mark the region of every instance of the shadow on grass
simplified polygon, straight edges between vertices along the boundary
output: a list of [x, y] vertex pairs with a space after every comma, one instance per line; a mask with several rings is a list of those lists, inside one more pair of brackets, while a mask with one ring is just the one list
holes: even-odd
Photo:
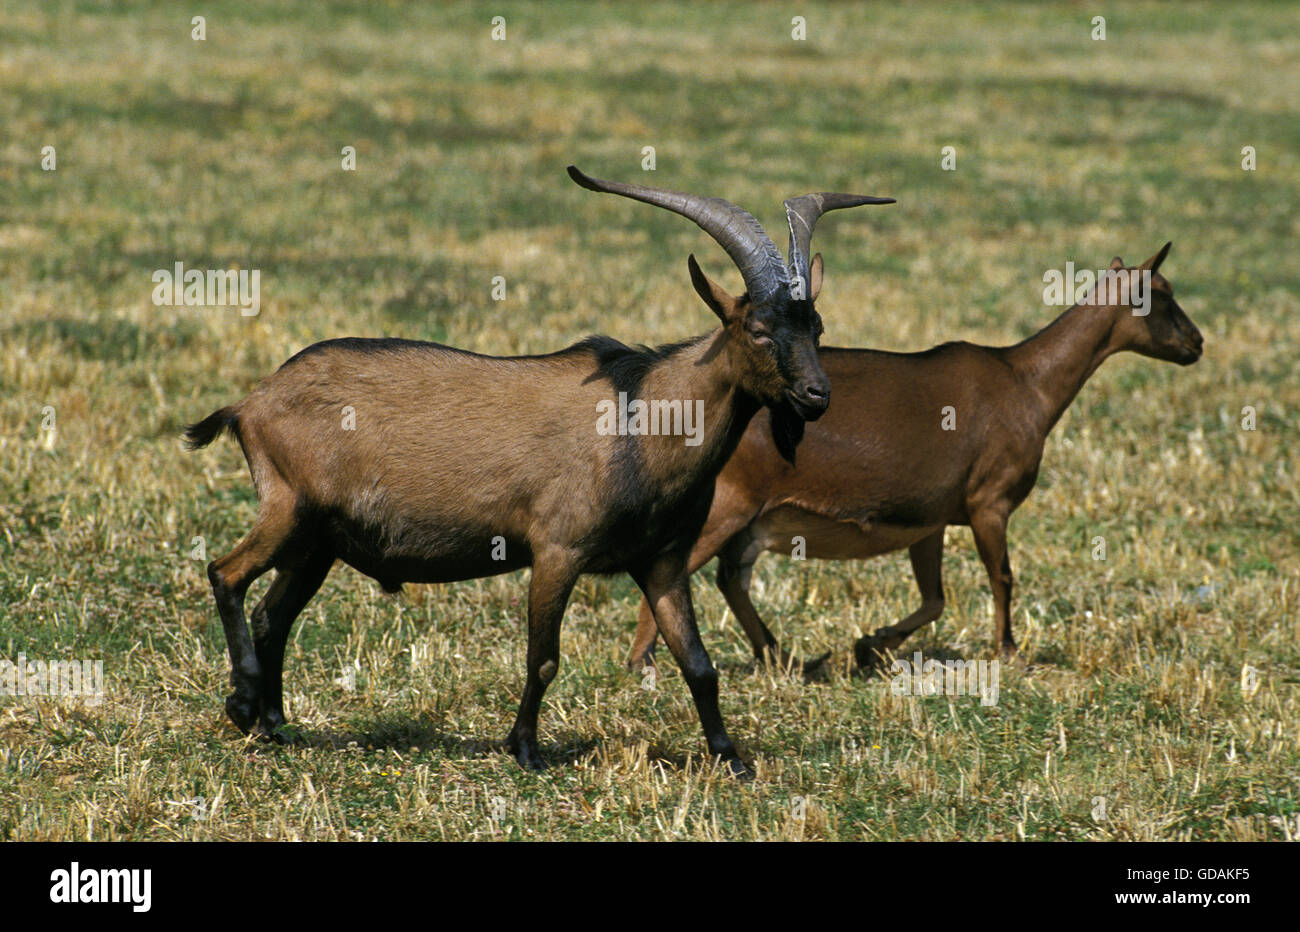
[[1060, 644], [1053, 643], [1039, 646], [1033, 651], [1032, 656], [1026, 656], [1024, 652], [1020, 655], [1027, 663], [1026, 669], [1031, 670], [1041, 667], [1048, 667], [1066, 670], [1075, 670], [1074, 659], [1070, 652]]
[[[328, 729], [302, 734], [307, 747], [341, 750], [354, 745], [368, 751], [389, 750], [434, 749], [451, 758], [480, 758], [501, 754], [509, 756], [504, 738], [468, 737], [446, 731], [441, 721], [425, 717], [396, 723], [382, 721], [362, 722], [355, 728], [338, 730]], [[592, 754], [600, 745], [598, 738], [562, 733], [549, 740], [539, 741], [539, 751], [547, 765], [569, 764]]]
[[[424, 751], [432, 750], [450, 759], [484, 759], [499, 755], [510, 757], [504, 738], [467, 737], [446, 731], [440, 721], [426, 717], [394, 723], [381, 721], [361, 722], [355, 728], [313, 730], [293, 729], [299, 740], [297, 747], [335, 751], [341, 751], [354, 746], [368, 752], [391, 750], [407, 752], [414, 748]], [[596, 737], [564, 731], [548, 737], [544, 733], [539, 745], [540, 754], [548, 769], [567, 766], [599, 755], [603, 748], [606, 756], [619, 756], [618, 746], [623, 745], [632, 757], [641, 742], [635, 737]], [[647, 764], [659, 765], [672, 772], [703, 766], [707, 756], [701, 753], [677, 754], [658, 744], [650, 744], [644, 753]], [[280, 751], [284, 746], [258, 740], [252, 747], [263, 752]], [[750, 754], [763, 752], [761, 748], [752, 748]]]
[[921, 653], [923, 661], [936, 661], [943, 664], [951, 662], [965, 662], [969, 660], [990, 659], [977, 652], [977, 656], [969, 658], [951, 649], [930, 645], [923, 645], [919, 642], [913, 646], [903, 645], [896, 649], [888, 652], [882, 657], [878, 653], [876, 663], [869, 667], [854, 665], [851, 674], [855, 679], [885, 679], [892, 674], [892, 668], [895, 661], [900, 660], [912, 664], [914, 653]]

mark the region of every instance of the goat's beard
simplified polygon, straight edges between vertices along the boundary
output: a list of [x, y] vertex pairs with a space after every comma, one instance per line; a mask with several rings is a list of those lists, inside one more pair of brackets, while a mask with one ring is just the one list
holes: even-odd
[[770, 426], [776, 449], [785, 460], [794, 466], [796, 449], [804, 434], [806, 420], [795, 408], [788, 399], [783, 399], [770, 407]]

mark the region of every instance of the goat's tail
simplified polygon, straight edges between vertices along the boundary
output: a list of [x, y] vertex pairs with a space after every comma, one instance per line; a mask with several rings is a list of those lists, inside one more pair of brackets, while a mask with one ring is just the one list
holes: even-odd
[[228, 430], [238, 438], [238, 412], [234, 406], [228, 406], [214, 412], [202, 420], [185, 428], [184, 435], [187, 449], [194, 450], [207, 446], [224, 430]]

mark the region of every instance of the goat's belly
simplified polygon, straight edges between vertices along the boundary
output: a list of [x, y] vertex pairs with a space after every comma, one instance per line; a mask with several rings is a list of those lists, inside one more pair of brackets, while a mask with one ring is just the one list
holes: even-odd
[[833, 518], [792, 505], [784, 505], [764, 514], [750, 528], [766, 551], [790, 554], [796, 549], [795, 537], [802, 538], [804, 555], [809, 558], [835, 560], [864, 559], [907, 548], [938, 530], [943, 525], [907, 526], [872, 520], [854, 520]]
[[506, 537], [494, 529], [439, 526], [435, 524], [411, 523], [381, 529], [359, 522], [336, 518], [329, 526], [330, 543], [336, 556], [359, 571], [376, 579], [387, 588], [394, 588], [402, 582], [441, 583], [486, 577], [513, 571], [531, 564], [532, 554], [526, 542]]
[[447, 583], [484, 578], [517, 570], [529, 565], [527, 561], [511, 560], [486, 560], [476, 557], [460, 559], [440, 559], [433, 561], [419, 555], [396, 554], [378, 558], [365, 552], [339, 553], [338, 558], [360, 572], [378, 581], [385, 589], [396, 590], [402, 583], [422, 583], [426, 584]]

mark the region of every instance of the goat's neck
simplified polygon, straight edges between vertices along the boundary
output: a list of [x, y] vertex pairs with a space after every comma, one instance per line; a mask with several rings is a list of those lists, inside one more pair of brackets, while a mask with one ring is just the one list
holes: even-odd
[[703, 402], [703, 425], [702, 442], [696, 446], [685, 445], [684, 438], [671, 438], [674, 442], [655, 444], [652, 468], [654, 473], [664, 477], [676, 477], [691, 483], [698, 476], [716, 474], [732, 453], [760, 404], [740, 387], [731, 356], [725, 344], [728, 338], [724, 330], [719, 330], [665, 359], [648, 372], [637, 395], [646, 400], [680, 400], [693, 406], [697, 400]]
[[1008, 350], [1007, 359], [1036, 394], [1036, 409], [1044, 436], [1053, 427], [1100, 364], [1117, 350], [1113, 343], [1114, 311], [1110, 307], [1074, 305], [1034, 336]]

